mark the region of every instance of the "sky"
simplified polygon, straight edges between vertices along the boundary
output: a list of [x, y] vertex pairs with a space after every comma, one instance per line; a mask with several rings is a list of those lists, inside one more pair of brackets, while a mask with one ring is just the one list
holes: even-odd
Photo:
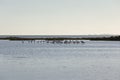
[[0, 35], [79, 35], [98, 34], [120, 34], [120, 1], [118, 0], [0, 0]]

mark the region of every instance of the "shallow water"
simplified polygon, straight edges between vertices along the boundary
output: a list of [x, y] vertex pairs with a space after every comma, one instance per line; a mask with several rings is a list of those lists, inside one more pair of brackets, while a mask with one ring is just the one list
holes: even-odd
[[23, 43], [19, 41], [6, 41], [2, 40], [4, 41], [0, 41], [0, 80], [120, 80], [120, 68], [119, 70], [120, 64], [120, 42], [118, 41], [84, 41], [87, 43], [83, 44], [60, 44], [40, 43], [31, 43], [27, 42], [27, 41]]

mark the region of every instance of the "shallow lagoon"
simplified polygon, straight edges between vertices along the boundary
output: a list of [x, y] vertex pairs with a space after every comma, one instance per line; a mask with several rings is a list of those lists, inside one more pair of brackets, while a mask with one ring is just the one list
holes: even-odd
[[20, 41], [7, 41], [1, 40], [0, 43], [0, 80], [120, 80], [120, 42], [118, 41], [84, 41], [87, 43], [83, 44], [60, 44], [40, 43], [31, 43], [27, 42], [27, 41], [23, 43]]

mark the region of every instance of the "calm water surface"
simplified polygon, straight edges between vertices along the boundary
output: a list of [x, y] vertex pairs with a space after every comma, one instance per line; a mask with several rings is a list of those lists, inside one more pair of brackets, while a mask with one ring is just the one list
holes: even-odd
[[23, 43], [19, 41], [0, 41], [0, 80], [120, 80], [120, 42], [118, 41], [86, 41], [86, 43], [84, 44], [60, 44], [40, 43], [31, 43], [25, 42]]

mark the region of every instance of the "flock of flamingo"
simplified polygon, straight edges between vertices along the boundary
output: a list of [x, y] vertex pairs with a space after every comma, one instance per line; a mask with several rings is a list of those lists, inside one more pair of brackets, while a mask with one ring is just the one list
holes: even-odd
[[85, 42], [86, 41], [76, 40], [23, 40], [22, 43], [28, 42], [29, 43], [45, 43], [58, 44], [81, 44], [79, 43], [84, 44]]

